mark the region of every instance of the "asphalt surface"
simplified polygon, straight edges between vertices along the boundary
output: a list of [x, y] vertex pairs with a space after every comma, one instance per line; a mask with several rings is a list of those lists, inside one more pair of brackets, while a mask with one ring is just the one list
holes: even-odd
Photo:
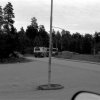
[[[64, 59], [56, 58], [52, 57], [52, 61], [51, 59], [52, 64], [57, 64], [61, 66], [62, 67], [63, 66], [77, 68], [84, 69], [94, 71], [100, 71], [100, 63], [91, 62], [87, 61], [76, 60], [68, 59]], [[29, 59], [33, 59], [39, 61], [47, 62], [48, 64], [49, 58], [37, 58], [29, 57]]]
[[100, 66], [99, 64], [95, 64], [77, 61], [65, 60], [58, 59], [52, 58], [52, 80], [51, 78], [52, 83], [64, 85], [64, 89], [58, 90], [42, 91], [37, 89], [38, 86], [43, 84], [47, 84], [48, 80], [48, 58], [39, 58], [29, 57], [27, 58], [32, 60], [32, 62], [23, 63], [7, 64], [1, 64], [0, 67], [0, 100], [71, 100], [72, 97], [76, 92], [81, 91], [89, 91], [93, 92], [98, 93], [100, 94]]

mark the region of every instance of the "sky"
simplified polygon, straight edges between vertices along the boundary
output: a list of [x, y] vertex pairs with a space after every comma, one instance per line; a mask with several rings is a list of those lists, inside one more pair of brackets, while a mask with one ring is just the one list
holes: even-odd
[[[88, 33], [92, 34], [96, 32], [100, 32], [100, 0], [53, 0], [53, 26], [62, 28], [63, 29], [67, 30], [73, 33], [78, 32], [82, 33], [80, 34]], [[8, 2], [11, 2], [13, 6], [15, 15], [14, 21], [15, 19], [15, 24], [14, 24], [18, 31], [23, 26], [26, 31], [27, 26], [31, 24], [31, 18], [36, 16], [38, 25], [44, 25], [46, 30], [49, 31], [50, 27], [50, 4], [51, 0], [0, 0], [0, 6], [4, 7]], [[53, 29], [58, 30], [60, 29], [55, 29], [55, 28]]]

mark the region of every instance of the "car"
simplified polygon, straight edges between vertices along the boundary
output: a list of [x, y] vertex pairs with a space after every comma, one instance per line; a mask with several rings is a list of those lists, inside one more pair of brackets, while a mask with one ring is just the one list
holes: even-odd
[[73, 96], [71, 100], [100, 100], [100, 94], [88, 91], [79, 91], [77, 92], [73, 95]]
[[58, 54], [58, 48], [52, 48], [52, 55], [54, 56]]
[[[52, 48], [52, 56], [58, 55], [58, 48]], [[49, 48], [47, 48], [47, 54], [49, 57]]]

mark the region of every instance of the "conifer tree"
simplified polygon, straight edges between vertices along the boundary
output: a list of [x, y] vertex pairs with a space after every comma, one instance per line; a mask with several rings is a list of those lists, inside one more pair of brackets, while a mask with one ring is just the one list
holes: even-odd
[[1, 31], [3, 23], [3, 13], [1, 5], [0, 7], [0, 31]]
[[13, 26], [14, 22], [13, 18], [15, 18], [13, 11], [14, 10], [12, 5], [9, 1], [7, 5], [6, 3], [6, 5], [3, 10], [4, 10], [4, 28], [5, 32], [9, 33], [12, 26]]

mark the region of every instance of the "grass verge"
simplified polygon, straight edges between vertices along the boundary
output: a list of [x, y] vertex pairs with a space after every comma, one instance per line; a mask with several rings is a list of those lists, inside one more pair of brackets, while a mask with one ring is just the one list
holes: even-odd
[[0, 61], [0, 64], [4, 64], [13, 63], [20, 63], [31, 62], [32, 60], [22, 57], [23, 58], [10, 58], [2, 59], [4, 60]]
[[69, 59], [78, 60], [85, 61], [98, 62], [100, 63], [100, 55], [91, 55], [79, 54], [71, 52], [65, 51], [61, 53], [60, 53], [56, 56], [54, 57], [58, 58]]

